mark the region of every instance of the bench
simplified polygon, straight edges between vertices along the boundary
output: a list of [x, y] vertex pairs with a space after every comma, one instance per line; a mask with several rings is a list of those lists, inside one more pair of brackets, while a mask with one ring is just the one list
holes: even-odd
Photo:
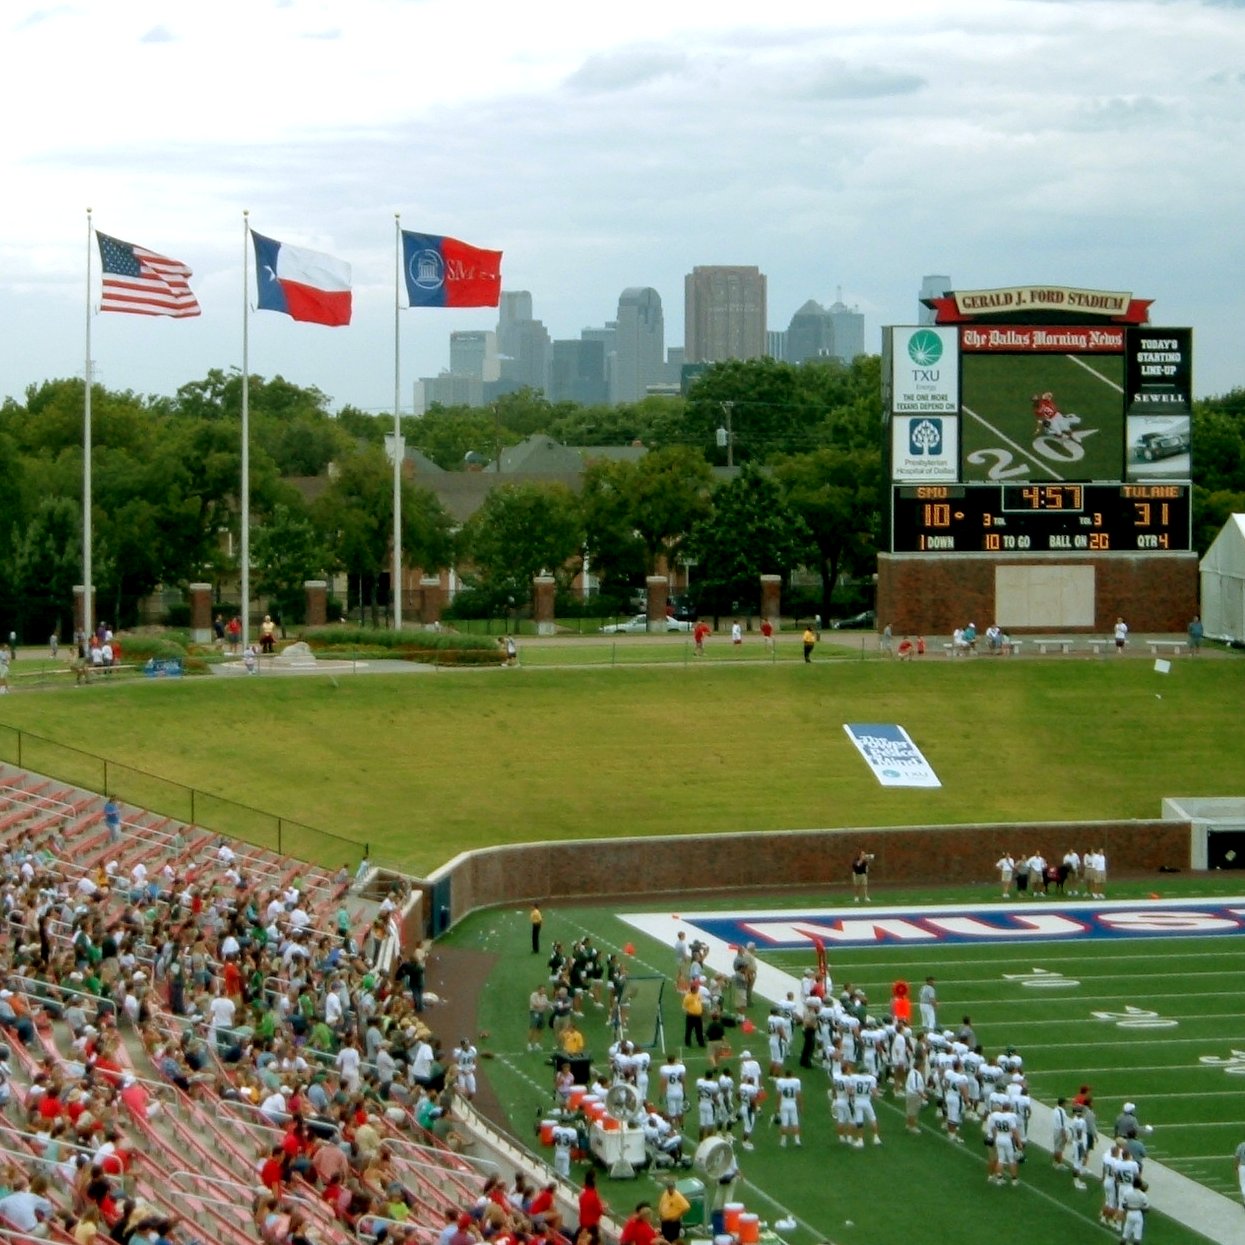
[[1065, 654], [1071, 653], [1073, 646], [1073, 641], [1069, 639], [1041, 639], [1036, 641], [1040, 653], [1044, 655], [1049, 651], [1057, 650]]
[[1145, 641], [1152, 655], [1158, 656], [1161, 652], [1170, 651], [1174, 655], [1179, 655], [1187, 651], [1188, 645], [1187, 640], [1156, 640], [1152, 639]]
[[1114, 641], [1105, 639], [1091, 639], [1087, 641], [1088, 646], [1096, 656], [1101, 655], [1104, 648], [1110, 650], [1114, 645]]

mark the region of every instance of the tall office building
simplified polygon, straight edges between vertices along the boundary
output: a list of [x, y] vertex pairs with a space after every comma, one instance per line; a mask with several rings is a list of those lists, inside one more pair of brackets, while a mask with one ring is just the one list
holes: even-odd
[[829, 307], [827, 314], [831, 327], [831, 354], [848, 366], [856, 357], [865, 353], [864, 336], [864, 316], [857, 310], [851, 309], [839, 299]]
[[580, 341], [597, 343], [601, 346], [603, 375], [607, 394], [599, 400], [605, 402], [611, 400], [614, 370], [616, 365], [617, 341], [617, 322], [607, 322], [603, 326], [582, 328], [580, 335]]
[[698, 266], [685, 277], [685, 357], [688, 364], [763, 357], [767, 350], [766, 325], [767, 280], [755, 266]]
[[525, 291], [511, 291], [503, 290], [500, 295], [499, 308], [499, 321], [497, 331], [497, 346], [501, 355], [512, 357], [517, 355], [517, 326], [533, 320], [533, 304], [531, 292]]
[[782, 362], [787, 360], [787, 330], [777, 330], [769, 329], [766, 335], [768, 356], [776, 361]]
[[951, 278], [945, 275], [926, 275], [922, 279], [918, 301], [918, 324], [933, 324], [935, 320], [935, 313], [932, 309], [925, 306], [921, 300], [928, 298], [940, 297], [947, 291], [952, 289]]
[[550, 336], [542, 321], [527, 319], [516, 323], [508, 329], [511, 351], [500, 359], [500, 378], [508, 390], [526, 387], [543, 392], [548, 390], [550, 359]]
[[581, 339], [555, 340], [552, 344], [552, 349], [548, 397], [551, 402], [571, 402], [587, 405], [601, 404], [608, 400], [604, 344], [601, 340]]
[[637, 402], [645, 396], [648, 385], [664, 380], [664, 321], [660, 294], [650, 287], [630, 287], [620, 294], [615, 331], [614, 359], [610, 377], [610, 401], [617, 404]]
[[474, 378], [483, 382], [496, 381], [500, 374], [497, 345], [497, 335], [494, 331], [476, 330], [450, 332], [450, 373]]
[[826, 357], [833, 353], [833, 324], [828, 310], [811, 298], [795, 312], [786, 331], [785, 361], [795, 364]]

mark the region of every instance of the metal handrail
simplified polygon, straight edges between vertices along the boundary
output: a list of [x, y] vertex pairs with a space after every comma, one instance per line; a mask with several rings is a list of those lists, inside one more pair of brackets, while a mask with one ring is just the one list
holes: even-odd
[[[256, 1192], [255, 1185], [225, 1177], [213, 1176], [194, 1171], [180, 1169], [169, 1173], [169, 1179], [179, 1184], [184, 1183], [178, 1178], [187, 1178], [194, 1184], [218, 1185], [244, 1193], [249, 1198]], [[314, 1203], [299, 1194], [283, 1191], [281, 1197], [283, 1201], [293, 1202], [306, 1206], [314, 1206]], [[224, 1203], [236, 1209], [238, 1204], [237, 1199]], [[217, 1199], [202, 1199], [214, 1201]]]

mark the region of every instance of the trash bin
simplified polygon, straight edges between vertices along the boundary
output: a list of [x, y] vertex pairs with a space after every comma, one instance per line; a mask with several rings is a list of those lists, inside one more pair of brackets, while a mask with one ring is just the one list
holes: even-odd
[[688, 1177], [677, 1181], [676, 1188], [689, 1203], [689, 1210], [683, 1215], [683, 1222], [686, 1227], [694, 1227], [703, 1226], [706, 1222], [705, 1186], [702, 1181], [694, 1177]]

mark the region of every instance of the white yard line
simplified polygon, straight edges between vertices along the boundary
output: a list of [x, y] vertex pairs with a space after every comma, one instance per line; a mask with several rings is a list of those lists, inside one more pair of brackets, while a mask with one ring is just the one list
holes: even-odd
[[1118, 393], [1123, 394], [1124, 390], [1120, 385], [1091, 366], [1079, 356], [1068, 354], [1066, 358], [1073, 363], [1081, 367]]

